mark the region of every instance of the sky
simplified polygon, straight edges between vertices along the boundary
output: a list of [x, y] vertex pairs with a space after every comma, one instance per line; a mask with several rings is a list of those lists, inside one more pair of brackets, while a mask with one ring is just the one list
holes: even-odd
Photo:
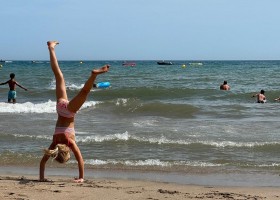
[[0, 0], [1, 4], [0, 21], [0, 59], [7, 60], [49, 60], [46, 42], [50, 40], [56, 40], [60, 42], [56, 50], [59, 60], [280, 60], [280, 0], [274, 0], [78, 0]]

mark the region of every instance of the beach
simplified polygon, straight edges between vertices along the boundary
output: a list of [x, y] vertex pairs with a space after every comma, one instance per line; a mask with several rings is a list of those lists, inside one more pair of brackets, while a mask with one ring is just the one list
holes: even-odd
[[1, 3], [0, 76], [0, 200], [164, 200], [182, 199], [199, 200], [280, 200], [280, 51], [279, 38], [280, 0], [267, 1], [245, 0], [226, 1], [222, 0], [208, 0], [98, 1], [50, 1], [10, 1]]
[[[80, 61], [61, 61], [60, 65], [65, 76], [69, 99], [79, 92], [92, 69], [108, 63], [111, 65], [110, 72], [98, 77], [97, 82], [110, 82], [110, 87], [103, 89], [93, 88], [84, 105], [78, 112], [75, 121], [76, 141], [82, 153], [85, 165], [85, 183], [75, 184], [71, 181], [78, 173], [77, 163], [73, 154], [65, 165], [61, 165], [50, 159], [47, 163], [45, 177], [54, 182], [38, 183], [39, 164], [43, 154], [43, 149], [48, 147], [51, 143], [57, 117], [55, 93], [55, 82], [48, 61], [33, 62], [25, 61], [14, 61], [3, 64], [0, 76], [5, 81], [11, 72], [15, 72], [17, 81], [28, 89], [28, 92], [17, 88], [17, 104], [6, 104], [7, 87], [0, 87], [0, 139], [0, 153], [1, 199], [44, 199], [53, 194], [53, 199], [67, 198], [96, 199], [246, 199], [277, 199], [277, 192], [280, 185], [280, 158], [279, 154], [280, 144], [279, 126], [280, 104], [273, 100], [280, 95], [279, 83], [280, 61], [199, 61], [200, 65], [193, 65], [194, 61], [173, 61], [173, 66], [160, 66], [154, 61], [134, 61], [138, 64], [133, 67], [123, 67], [121, 61], [84, 61], [81, 65]], [[258, 105], [252, 96], [262, 89], [266, 90], [267, 103]], [[231, 91], [220, 91], [219, 86], [226, 79], [231, 87]], [[265, 77], [266, 82], [258, 82]], [[183, 63], [187, 66], [182, 68]]]
[[170, 183], [146, 181], [134, 180], [108, 179], [89, 179], [82, 183], [74, 183], [66, 177], [51, 177], [51, 181], [47, 182], [38, 182], [37, 178], [33, 176], [2, 176], [0, 178], [0, 199], [10, 199], [25, 200], [38, 199], [42, 200], [57, 199], [80, 199], [87, 200], [98, 199], [133, 200], [148, 199], [152, 200], [171, 199], [206, 199], [204, 200], [217, 199], [246, 200], [260, 200], [264, 199], [271, 200], [275, 200], [280, 198], [280, 193], [279, 188], [271, 187], [233, 187], [185, 185]]
[[34, 200], [65, 199], [77, 199], [90, 200], [94, 199], [103, 200], [108, 200], [112, 199], [119, 200], [136, 200], [148, 199], [152, 200], [171, 199], [203, 199], [207, 200], [214, 199], [239, 200], [275, 200], [280, 198], [279, 183], [279, 175], [259, 174], [252, 173], [240, 174], [241, 173], [224, 174], [220, 173], [216, 174], [176, 174], [152, 172], [147, 172], [123, 170], [116, 171], [112, 170], [92, 170], [86, 169], [86, 176], [83, 183], [75, 183], [73, 182], [77, 169], [67, 168], [52, 168], [47, 170], [47, 182], [39, 182], [37, 173], [38, 169], [33, 167], [26, 167], [16, 168], [12, 167], [0, 167], [0, 199]]

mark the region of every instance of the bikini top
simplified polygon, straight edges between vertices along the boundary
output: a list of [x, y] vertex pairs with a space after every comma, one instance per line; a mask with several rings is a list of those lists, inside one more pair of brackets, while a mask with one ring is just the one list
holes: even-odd
[[76, 113], [69, 111], [67, 107], [69, 103], [69, 101], [65, 100], [61, 100], [57, 103], [56, 107], [58, 115], [66, 118], [72, 118], [74, 117]]

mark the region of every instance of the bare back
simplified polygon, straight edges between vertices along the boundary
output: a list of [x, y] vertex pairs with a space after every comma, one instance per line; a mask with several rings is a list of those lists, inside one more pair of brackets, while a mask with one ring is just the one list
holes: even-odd
[[12, 79], [8, 81], [9, 86], [10, 90], [15, 90], [17, 83], [15, 80]]
[[230, 89], [229, 85], [225, 84], [223, 84], [220, 86], [220, 90], [230, 90]]
[[266, 99], [265, 95], [261, 94], [258, 94], [257, 97], [259, 102], [265, 101]]

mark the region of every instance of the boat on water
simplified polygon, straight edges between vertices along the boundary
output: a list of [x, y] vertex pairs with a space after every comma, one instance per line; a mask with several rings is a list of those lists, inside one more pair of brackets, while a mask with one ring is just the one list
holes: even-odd
[[171, 62], [162, 61], [158, 61], [157, 64], [160, 65], [173, 65], [173, 63]]
[[0, 63], [11, 63], [13, 61], [2, 60], [1, 58]]
[[136, 64], [135, 62], [123, 62], [122, 65], [123, 66], [133, 67], [137, 65]]
[[32, 60], [31, 62], [34, 64], [40, 64], [45, 62], [41, 61]]

